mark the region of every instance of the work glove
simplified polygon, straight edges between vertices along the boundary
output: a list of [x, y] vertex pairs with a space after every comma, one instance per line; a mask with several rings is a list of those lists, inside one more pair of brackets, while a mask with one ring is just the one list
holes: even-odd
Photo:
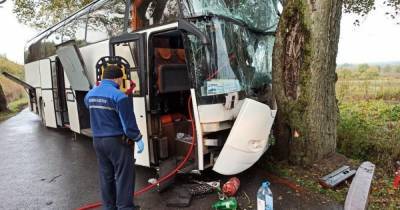
[[142, 153], [144, 149], [144, 145], [143, 138], [140, 139], [140, 140], [136, 142], [137, 148], [137, 152], [138, 154]]

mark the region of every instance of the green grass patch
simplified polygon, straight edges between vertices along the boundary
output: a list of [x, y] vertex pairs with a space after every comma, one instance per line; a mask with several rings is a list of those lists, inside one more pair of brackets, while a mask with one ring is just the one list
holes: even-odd
[[28, 103], [28, 99], [27, 97], [23, 97], [8, 104], [8, 107], [9, 111], [7, 112], [0, 112], [0, 121], [3, 121], [13, 116], [22, 110]]
[[400, 159], [400, 104], [395, 102], [380, 100], [363, 101], [343, 102], [339, 105], [340, 113], [340, 120], [337, 132], [338, 134], [338, 141], [337, 150], [348, 157], [362, 161], [368, 160], [376, 164], [377, 166], [372, 184], [369, 200], [369, 209], [400, 209], [400, 191], [393, 189], [392, 185], [394, 177], [394, 162]]
[[340, 122], [338, 128], [338, 151], [348, 157], [361, 160], [367, 160], [386, 168], [390, 172], [393, 168], [395, 160], [400, 160], [400, 104], [389, 103], [382, 100], [374, 101], [348, 102], [339, 104], [340, 114]]

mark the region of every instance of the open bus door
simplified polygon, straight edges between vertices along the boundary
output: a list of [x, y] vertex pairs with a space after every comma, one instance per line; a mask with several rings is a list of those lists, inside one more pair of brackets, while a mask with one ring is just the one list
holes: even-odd
[[66, 87], [68, 87], [68, 82], [70, 87], [71, 88], [66, 88], [67, 105], [69, 121], [70, 123], [70, 129], [75, 132], [81, 133], [81, 129], [79, 113], [80, 109], [79, 108], [80, 104], [77, 103], [83, 103], [83, 99], [80, 94], [78, 98], [78, 92], [82, 93], [82, 91], [90, 91], [91, 86], [87, 77], [86, 72], [85, 65], [78, 47], [76, 46], [75, 42], [71, 41], [72, 42], [66, 42], [59, 46], [56, 52], [60, 60], [67, 78], [66, 83]]
[[146, 34], [132, 33], [127, 33], [120, 36], [111, 38], [110, 41], [110, 56], [120, 56], [125, 59], [129, 64], [130, 68], [128, 71], [130, 74], [130, 79], [136, 83], [136, 91], [133, 95], [133, 101], [134, 111], [137, 123], [142, 135], [145, 146], [143, 152], [139, 154], [135, 153], [136, 164], [149, 167], [150, 165], [150, 156], [148, 134], [147, 130], [146, 107], [146, 76], [145, 51], [145, 38]]
[[51, 59], [42, 59], [44, 60], [40, 60], [39, 65], [40, 74], [41, 90], [41, 97], [40, 106], [42, 117], [45, 123], [45, 126], [50, 127], [57, 128], [57, 124], [55, 110], [53, 94], [52, 73]]

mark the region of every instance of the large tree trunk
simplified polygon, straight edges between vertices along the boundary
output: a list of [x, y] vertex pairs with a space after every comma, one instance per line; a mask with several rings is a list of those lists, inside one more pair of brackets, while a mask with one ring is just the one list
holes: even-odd
[[1, 85], [0, 83], [0, 112], [8, 111], [7, 105], [7, 101]]
[[291, 162], [296, 164], [307, 165], [334, 152], [336, 147], [336, 132], [338, 112], [335, 90], [336, 75], [335, 71], [340, 27], [342, 0], [284, 0], [284, 7], [277, 31], [273, 57], [273, 87], [278, 107], [278, 113], [274, 131], [277, 141], [275, 152], [279, 158], [288, 158]]

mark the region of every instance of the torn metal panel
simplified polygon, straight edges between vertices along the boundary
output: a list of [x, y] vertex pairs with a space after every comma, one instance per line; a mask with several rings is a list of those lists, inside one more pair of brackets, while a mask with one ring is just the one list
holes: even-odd
[[320, 184], [328, 188], [332, 188], [340, 184], [340, 183], [353, 176], [356, 172], [355, 170], [351, 170], [349, 166], [343, 166], [338, 169], [323, 177], [319, 180]]
[[368, 197], [372, 180], [374, 174], [375, 166], [373, 163], [366, 161], [361, 164], [356, 173], [355, 177], [354, 177], [347, 194], [344, 206], [344, 210], [363, 210], [367, 208], [368, 201]]

